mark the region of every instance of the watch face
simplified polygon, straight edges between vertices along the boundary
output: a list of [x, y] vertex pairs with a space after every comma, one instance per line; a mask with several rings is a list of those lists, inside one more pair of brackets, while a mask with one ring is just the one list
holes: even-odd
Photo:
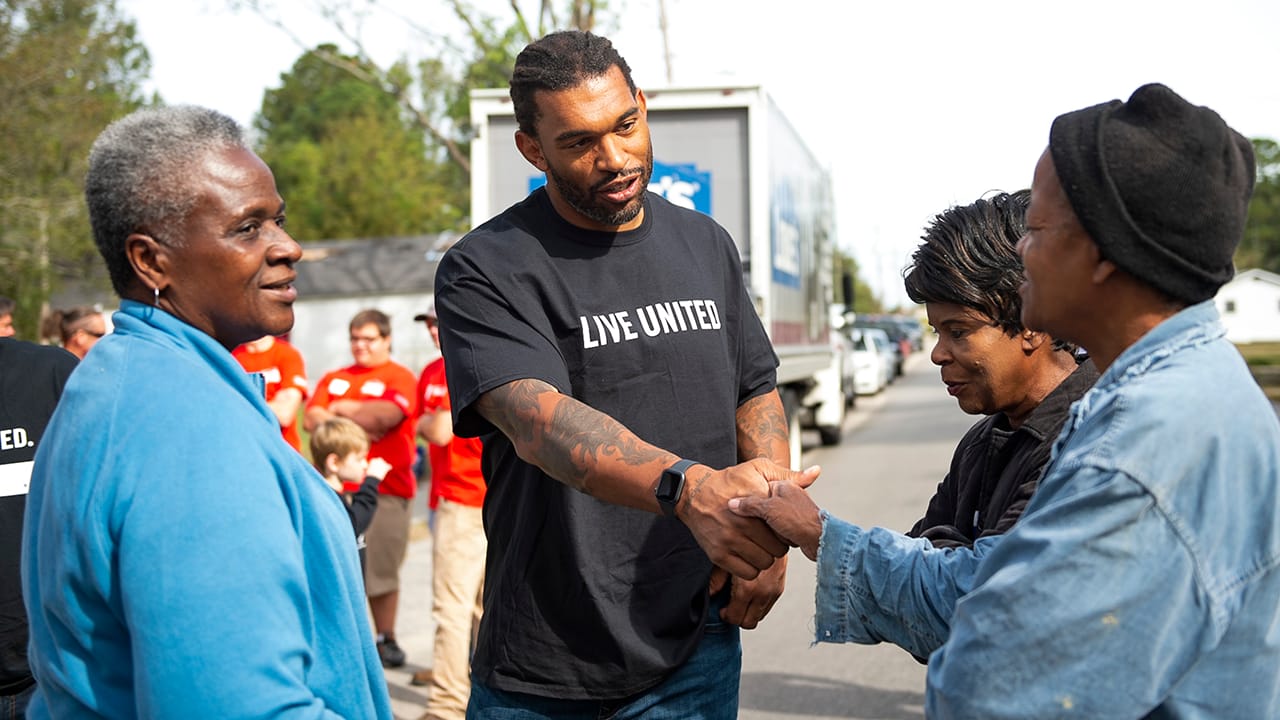
[[661, 508], [666, 515], [674, 515], [676, 505], [681, 497], [686, 478], [684, 473], [696, 463], [690, 460], [679, 460], [670, 467], [663, 471], [654, 492]]
[[665, 515], [674, 515], [676, 506], [681, 496], [685, 478], [682, 470], [668, 469], [663, 471], [655, 491], [655, 495]]
[[674, 500], [674, 494], [681, 480], [683, 479], [682, 474], [674, 472], [670, 470], [664, 470], [656, 490], [656, 494], [660, 500], [664, 500], [669, 501]]

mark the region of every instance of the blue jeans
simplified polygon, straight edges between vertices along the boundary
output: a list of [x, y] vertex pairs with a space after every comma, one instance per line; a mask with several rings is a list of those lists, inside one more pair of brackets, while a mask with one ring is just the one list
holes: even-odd
[[671, 675], [658, 685], [638, 695], [614, 700], [568, 700], [502, 691], [473, 682], [466, 720], [684, 720], [732, 720], [737, 719], [742, 656], [739, 627], [723, 622], [718, 615], [723, 604], [712, 602], [704, 636], [692, 656]]
[[32, 684], [22, 691], [13, 695], [0, 695], [0, 720], [24, 720], [26, 709], [33, 694], [36, 686]]

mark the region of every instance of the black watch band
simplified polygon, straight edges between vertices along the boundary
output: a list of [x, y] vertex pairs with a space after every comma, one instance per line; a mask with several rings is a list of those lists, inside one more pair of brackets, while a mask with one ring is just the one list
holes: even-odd
[[697, 463], [691, 460], [681, 459], [663, 471], [655, 491], [655, 495], [664, 515], [675, 516], [677, 505], [682, 496], [685, 483], [685, 474], [688, 469]]

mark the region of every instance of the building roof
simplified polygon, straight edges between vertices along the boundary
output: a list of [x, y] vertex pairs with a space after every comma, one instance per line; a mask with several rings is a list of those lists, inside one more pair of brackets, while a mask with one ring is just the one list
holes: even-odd
[[1280, 286], [1280, 274], [1275, 273], [1262, 269], [1250, 269], [1238, 272], [1231, 282], [1234, 283], [1245, 281], [1261, 281]]
[[448, 248], [462, 236], [458, 233], [444, 232], [435, 234], [351, 240], [310, 242], [303, 245], [303, 258], [296, 266], [298, 277], [295, 283], [301, 298], [419, 293], [432, 293], [434, 286], [434, 276], [439, 259]]

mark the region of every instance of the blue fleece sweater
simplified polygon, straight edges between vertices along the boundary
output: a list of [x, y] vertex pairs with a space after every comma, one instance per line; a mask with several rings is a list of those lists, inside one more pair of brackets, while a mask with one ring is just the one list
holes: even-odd
[[391, 718], [390, 703], [367, 616], [354, 535], [342, 503], [301, 455], [283, 441], [256, 378], [245, 373], [230, 353], [206, 334], [158, 309], [126, 300], [113, 318], [115, 332], [100, 341], [73, 374], [37, 452], [25, 519], [23, 580], [31, 627], [30, 659], [38, 684], [28, 717], [293, 718]]

